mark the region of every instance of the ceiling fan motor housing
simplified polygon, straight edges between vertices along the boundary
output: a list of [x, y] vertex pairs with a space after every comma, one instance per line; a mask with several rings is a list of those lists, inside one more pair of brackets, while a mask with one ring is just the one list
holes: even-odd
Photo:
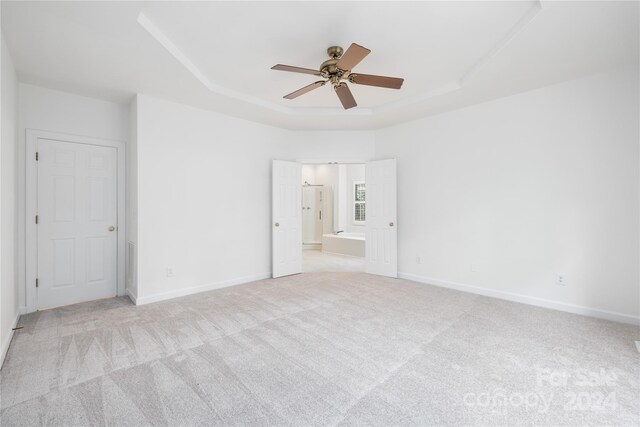
[[337, 64], [342, 56], [343, 52], [343, 48], [339, 46], [332, 46], [327, 49], [327, 53], [331, 58], [322, 63], [320, 67], [320, 71], [325, 78], [329, 79], [330, 82], [335, 86], [340, 83], [340, 79], [346, 78], [346, 70], [342, 70], [338, 68], [336, 64]]

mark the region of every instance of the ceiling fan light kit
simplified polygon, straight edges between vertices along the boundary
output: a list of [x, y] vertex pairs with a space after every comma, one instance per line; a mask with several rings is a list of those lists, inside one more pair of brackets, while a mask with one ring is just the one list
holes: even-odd
[[340, 46], [331, 46], [326, 50], [330, 58], [322, 63], [319, 70], [278, 64], [272, 67], [273, 70], [286, 71], [313, 75], [322, 77], [326, 80], [321, 80], [304, 87], [284, 96], [285, 99], [294, 99], [327, 83], [331, 84], [344, 109], [348, 109], [358, 106], [346, 82], [363, 85], [395, 89], [401, 89], [404, 79], [400, 78], [354, 73], [350, 71], [372, 51], [353, 42], [346, 52]]

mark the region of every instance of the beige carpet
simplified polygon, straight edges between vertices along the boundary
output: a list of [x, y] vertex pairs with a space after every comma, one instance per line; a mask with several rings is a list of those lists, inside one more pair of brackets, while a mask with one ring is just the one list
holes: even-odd
[[81, 304], [23, 316], [1, 373], [1, 425], [183, 425], [637, 425], [640, 418], [640, 356], [632, 341], [639, 338], [637, 327], [592, 319], [404, 281], [354, 273], [313, 273], [247, 284], [140, 307], [123, 298]]

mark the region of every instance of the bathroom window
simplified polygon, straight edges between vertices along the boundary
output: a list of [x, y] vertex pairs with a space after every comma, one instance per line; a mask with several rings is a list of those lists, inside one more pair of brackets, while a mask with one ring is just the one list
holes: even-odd
[[366, 217], [366, 199], [365, 182], [354, 182], [353, 200], [354, 206], [353, 213], [354, 211], [354, 223], [359, 225], [363, 225], [365, 221]]

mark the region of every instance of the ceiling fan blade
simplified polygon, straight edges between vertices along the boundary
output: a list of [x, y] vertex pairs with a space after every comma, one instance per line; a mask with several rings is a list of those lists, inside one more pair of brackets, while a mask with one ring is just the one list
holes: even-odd
[[351, 45], [341, 57], [336, 65], [338, 69], [345, 70], [350, 70], [354, 67], [366, 57], [371, 51], [364, 47], [354, 43], [351, 44]]
[[358, 106], [349, 88], [344, 82], [335, 87], [335, 91], [341, 102], [344, 108], [345, 109], [349, 109], [353, 107]]
[[395, 89], [400, 89], [405, 79], [400, 78], [381, 76], [362, 74], [351, 74], [349, 77], [349, 81], [356, 84], [388, 88]]
[[274, 70], [293, 72], [308, 74], [319, 76], [321, 76], [321, 75], [320, 71], [306, 68], [286, 65], [280, 64], [276, 65], [270, 68]]
[[322, 86], [327, 82], [324, 81], [318, 81], [314, 83], [313, 83], [293, 92], [283, 97], [283, 98], [288, 99], [293, 99], [298, 97], [312, 90]]

